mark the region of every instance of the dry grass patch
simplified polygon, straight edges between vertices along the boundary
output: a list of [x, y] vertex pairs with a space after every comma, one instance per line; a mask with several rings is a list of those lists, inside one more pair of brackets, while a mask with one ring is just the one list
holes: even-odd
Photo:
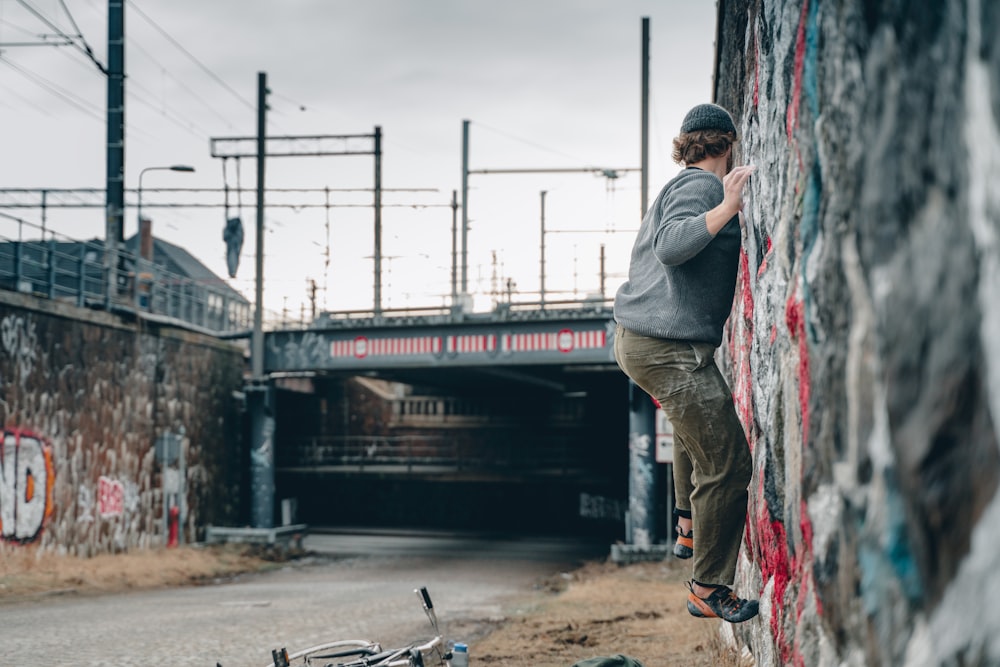
[[82, 558], [39, 551], [36, 547], [0, 547], [0, 603], [17, 601], [46, 595], [104, 593], [194, 584], [266, 569], [273, 566], [267, 555], [240, 545], [222, 545], [209, 547], [184, 546], [172, 549], [160, 548]]
[[624, 654], [640, 660], [645, 667], [705, 667], [736, 664], [719, 637], [719, 621], [693, 618], [686, 610], [687, 588], [683, 585], [690, 568], [672, 561], [619, 566], [611, 563], [591, 564], [568, 575], [564, 590], [535, 608], [517, 614], [503, 623], [493, 632], [470, 647], [471, 657], [477, 664], [511, 667], [568, 667], [583, 658]]

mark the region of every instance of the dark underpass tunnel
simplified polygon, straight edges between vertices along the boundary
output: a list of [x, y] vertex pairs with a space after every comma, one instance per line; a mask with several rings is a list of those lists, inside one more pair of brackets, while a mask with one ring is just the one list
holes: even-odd
[[452, 529], [525, 534], [576, 535], [623, 539], [628, 487], [628, 423], [627, 382], [615, 368], [573, 375], [570, 383], [560, 378], [561, 392], [537, 382], [514, 385], [500, 381], [462, 388], [361, 377], [321, 377], [277, 383], [275, 447], [276, 457], [276, 503], [293, 498], [297, 521], [315, 526]]

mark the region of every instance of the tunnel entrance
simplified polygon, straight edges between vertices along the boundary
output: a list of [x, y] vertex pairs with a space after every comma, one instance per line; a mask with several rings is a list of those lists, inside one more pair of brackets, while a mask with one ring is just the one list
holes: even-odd
[[434, 378], [431, 372], [420, 378], [320, 377], [276, 381], [275, 481], [277, 502], [294, 498], [297, 521], [319, 526], [452, 529], [510, 533], [597, 536], [613, 541], [624, 538], [628, 488], [628, 453], [627, 380], [612, 365], [541, 383], [517, 383], [517, 378], [493, 379], [489, 382], [460, 382], [453, 376]]

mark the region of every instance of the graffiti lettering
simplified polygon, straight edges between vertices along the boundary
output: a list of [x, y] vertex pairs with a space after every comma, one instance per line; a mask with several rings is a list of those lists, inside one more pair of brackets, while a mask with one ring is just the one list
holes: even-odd
[[328, 346], [324, 337], [308, 331], [302, 337], [300, 341], [290, 340], [284, 345], [283, 357], [287, 365], [294, 367], [306, 367], [316, 364], [323, 364], [329, 357]]
[[40, 534], [44, 522], [52, 513], [52, 494], [54, 474], [50, 449], [39, 436], [23, 430], [3, 430], [0, 448], [0, 538], [7, 541], [28, 542], [35, 540]]
[[605, 519], [619, 521], [625, 520], [624, 519], [628, 502], [621, 500], [581, 492], [579, 496], [579, 516], [584, 518], [593, 519]]
[[15, 368], [19, 371], [19, 377], [23, 382], [33, 370], [36, 359], [37, 339], [35, 329], [35, 323], [18, 316], [8, 315], [0, 323], [0, 343], [7, 354], [13, 359]]
[[125, 490], [124, 486], [120, 481], [101, 476], [98, 481], [98, 513], [101, 518], [108, 518], [117, 516], [121, 516], [124, 512], [125, 502]]
[[261, 441], [258, 447], [251, 449], [250, 453], [253, 464], [258, 466], [267, 467], [271, 466], [273, 461], [273, 438], [275, 427], [275, 420], [270, 417], [265, 417], [263, 421], [261, 432]]

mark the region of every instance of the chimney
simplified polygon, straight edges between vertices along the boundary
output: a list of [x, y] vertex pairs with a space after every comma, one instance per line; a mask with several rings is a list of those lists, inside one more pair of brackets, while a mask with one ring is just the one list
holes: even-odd
[[139, 246], [139, 253], [141, 257], [151, 262], [153, 258], [152, 220], [149, 218], [141, 218], [139, 226], [140, 241]]

